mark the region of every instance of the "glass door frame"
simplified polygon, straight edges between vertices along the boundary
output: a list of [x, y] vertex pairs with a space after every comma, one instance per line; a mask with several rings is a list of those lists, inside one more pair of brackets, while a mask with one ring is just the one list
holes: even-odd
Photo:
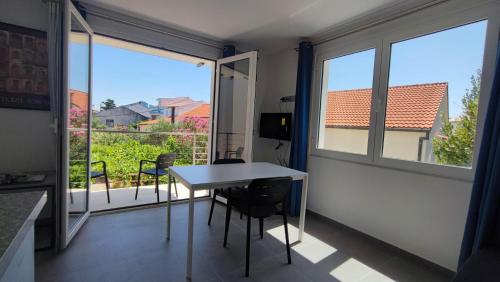
[[222, 65], [247, 59], [249, 60], [249, 73], [248, 75], [249, 81], [247, 90], [248, 92], [246, 114], [245, 149], [241, 158], [247, 162], [252, 162], [253, 152], [254, 108], [255, 104], [256, 73], [258, 54], [256, 50], [216, 60], [215, 81], [216, 86], [215, 91], [214, 100], [212, 104], [212, 111], [211, 115], [212, 121], [209, 131], [212, 135], [209, 139], [211, 142], [210, 146], [211, 150], [210, 154], [209, 163], [211, 164], [215, 157], [214, 155], [217, 151], [217, 143], [218, 129], [217, 125], [218, 117], [219, 98], [221, 66]]
[[[90, 214], [89, 203], [91, 150], [91, 132], [92, 116], [91, 112], [92, 84], [92, 55], [93, 31], [71, 2], [67, 0], [64, 3], [63, 26], [63, 62], [62, 85], [62, 134], [61, 159], [62, 163], [61, 168], [61, 196], [60, 200], [62, 209], [61, 214], [61, 249], [66, 248], [76, 234], [86, 221]], [[73, 18], [77, 20], [89, 35], [89, 44], [88, 97], [89, 95], [87, 130], [88, 130], [87, 139], [88, 148], [87, 153], [87, 157], [86, 182], [88, 186], [86, 192], [87, 201], [86, 202], [86, 211], [78, 220], [71, 230], [69, 227], [69, 204], [67, 198], [69, 186], [69, 169], [70, 165], [69, 160], [69, 143], [70, 139], [69, 132], [69, 122], [68, 122], [70, 102], [69, 87], [69, 69], [70, 65], [69, 60], [70, 50], [69, 43], [70, 45], [71, 24]]]

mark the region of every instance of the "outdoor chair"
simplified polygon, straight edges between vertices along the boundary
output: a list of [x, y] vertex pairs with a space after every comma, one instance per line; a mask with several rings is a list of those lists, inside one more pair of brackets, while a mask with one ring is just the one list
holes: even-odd
[[[226, 188], [226, 190], [222, 189], [215, 189], [213, 190], [213, 194], [210, 212], [209, 215], [208, 224], [210, 226], [213, 213], [215, 203], [216, 199], [216, 196], [219, 195], [219, 197], [222, 197], [227, 199], [227, 192], [228, 190], [233, 188]], [[213, 162], [214, 165], [227, 164], [245, 163], [245, 161], [241, 159], [218, 159]], [[237, 191], [232, 192], [237, 194]], [[241, 189], [237, 187], [236, 187], [235, 189]], [[241, 219], [241, 215], [240, 213], [240, 217]]]
[[[246, 251], [246, 263], [245, 276], [249, 277], [250, 238], [251, 228], [251, 218], [259, 218], [260, 237], [263, 238], [263, 219], [278, 214], [282, 215], [285, 233], [286, 245], [288, 264], [291, 264], [290, 248], [287, 223], [286, 207], [287, 197], [291, 188], [292, 179], [289, 177], [281, 177], [278, 178], [254, 179], [249, 185], [247, 190], [243, 190], [243, 193], [239, 195], [233, 195], [229, 190], [228, 197], [227, 211], [224, 240], [223, 246], [226, 247], [232, 206], [236, 207], [247, 216]], [[281, 204], [280, 208], [276, 207]]]
[[107, 193], [107, 197], [108, 205], [110, 202], [110, 195], [109, 191], [110, 187], [107, 173], [107, 169], [106, 162], [104, 161], [95, 161], [97, 162], [92, 162], [91, 165], [92, 166], [99, 164], [102, 164], [101, 170], [92, 170], [90, 175], [91, 179], [102, 177], [104, 177], [106, 188]]
[[226, 157], [227, 159], [231, 159], [234, 156], [235, 159], [240, 159], [242, 156], [242, 152], [243, 154], [244, 149], [243, 147], [239, 147], [235, 150], [232, 150], [226, 151]]
[[[137, 200], [138, 192], [140, 184], [141, 174], [151, 175], [155, 176], [155, 192], [157, 195], [157, 201], [159, 204], [159, 176], [164, 176], [168, 174], [168, 169], [174, 164], [176, 157], [176, 153], [170, 153], [166, 154], [161, 154], [157, 157], [156, 161], [148, 160], [140, 160], [140, 166], [137, 181], [137, 185], [136, 189], [135, 200]], [[142, 166], [146, 163], [150, 163], [155, 164], [155, 168], [146, 169]], [[176, 196], [178, 199], [178, 194], [175, 177], [172, 177], [175, 189]], [[169, 184], [171, 180], [169, 175]]]

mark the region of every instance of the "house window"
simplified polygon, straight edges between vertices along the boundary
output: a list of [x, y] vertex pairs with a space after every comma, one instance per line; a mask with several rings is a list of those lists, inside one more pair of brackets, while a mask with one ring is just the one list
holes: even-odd
[[375, 58], [375, 49], [369, 49], [323, 61], [323, 80], [321, 104], [320, 127], [318, 133], [317, 147], [321, 149], [363, 155], [367, 155], [370, 126], [372, 102], [372, 93], [373, 77]]
[[390, 62], [386, 100], [382, 157], [387, 158], [454, 166], [471, 167], [472, 163], [475, 143], [481, 73], [486, 33], [486, 20], [390, 44]]
[[106, 119], [106, 126], [109, 128], [114, 128], [114, 120], [112, 119]]

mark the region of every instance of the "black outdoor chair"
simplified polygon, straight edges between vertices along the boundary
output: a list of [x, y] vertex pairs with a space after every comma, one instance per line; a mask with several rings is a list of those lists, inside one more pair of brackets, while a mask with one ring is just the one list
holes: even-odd
[[[249, 276], [250, 237], [251, 229], [251, 217], [259, 219], [260, 234], [261, 240], [263, 237], [263, 219], [269, 217], [278, 213], [282, 215], [285, 232], [286, 246], [288, 264], [291, 264], [290, 248], [287, 224], [286, 205], [287, 196], [290, 191], [292, 180], [290, 177], [283, 177], [277, 178], [255, 179], [249, 184], [248, 189], [239, 195], [232, 195], [230, 190], [228, 196], [227, 213], [224, 240], [224, 247], [226, 246], [232, 206], [236, 207], [242, 212], [247, 215], [246, 252], [246, 265], [245, 276]], [[276, 207], [281, 204], [280, 208]]]
[[[219, 196], [227, 199], [227, 191], [233, 188], [227, 188], [226, 190], [222, 189], [214, 189], [210, 212], [208, 222], [208, 226], [209, 224], [210, 226], [213, 213], [215, 203], [216, 199], [216, 196], [219, 195]], [[245, 163], [245, 161], [241, 159], [218, 159], [213, 162], [214, 165], [224, 164], [228, 164]], [[236, 187], [235, 189], [241, 189]], [[241, 218], [241, 213], [240, 216]]]
[[[174, 164], [176, 157], [176, 153], [170, 153], [166, 154], [161, 154], [157, 157], [156, 161], [148, 160], [140, 160], [140, 166], [137, 181], [137, 185], [136, 189], [135, 200], [137, 200], [138, 192], [140, 184], [140, 180], [141, 174], [151, 175], [155, 176], [155, 192], [157, 195], [157, 201], [159, 204], [159, 176], [163, 176], [168, 174], [168, 169]], [[151, 163], [155, 164], [155, 167], [150, 169], [144, 169], [143, 166], [144, 163]], [[175, 189], [176, 196], [178, 199], [178, 193], [176, 185], [176, 181], [174, 177], [172, 177]], [[170, 176], [169, 181], [170, 183]]]
[[100, 177], [104, 177], [105, 182], [106, 186], [107, 196], [108, 205], [110, 202], [110, 196], [109, 189], [110, 189], [108, 177], [107, 172], [106, 162], [104, 161], [98, 161], [90, 163], [92, 164], [90, 165], [93, 166], [101, 163], [102, 165], [102, 169], [100, 170], [92, 170], [90, 175], [91, 179]]

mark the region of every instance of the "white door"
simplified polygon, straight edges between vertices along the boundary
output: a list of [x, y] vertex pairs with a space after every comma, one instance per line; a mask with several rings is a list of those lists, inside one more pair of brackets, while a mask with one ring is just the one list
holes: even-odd
[[62, 214], [61, 226], [62, 230], [62, 248], [66, 247], [74, 236], [85, 222], [89, 215], [90, 160], [91, 107], [92, 59], [92, 30], [69, 0], [66, 0], [64, 7], [63, 36], [64, 40], [63, 53], [63, 87], [62, 112], [63, 116], [62, 131], [62, 187], [63, 195], [61, 200]]
[[216, 91], [215, 100], [212, 107], [213, 126], [212, 131], [212, 144], [211, 161], [219, 159], [242, 159], [248, 162], [252, 162], [252, 148], [254, 113], [255, 87], [256, 79], [257, 51], [253, 51], [217, 60], [216, 70]]

